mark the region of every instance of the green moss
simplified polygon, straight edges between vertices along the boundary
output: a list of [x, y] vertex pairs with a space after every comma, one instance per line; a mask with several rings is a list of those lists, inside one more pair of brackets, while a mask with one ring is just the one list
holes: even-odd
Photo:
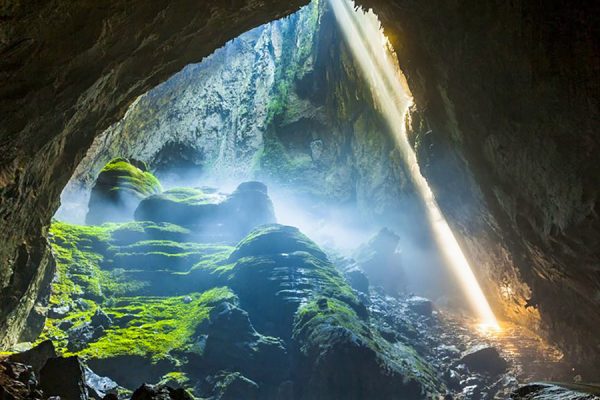
[[132, 317], [125, 327], [112, 327], [106, 331], [104, 336], [77, 354], [84, 357], [107, 358], [123, 355], [137, 355], [147, 357], [154, 361], [170, 357], [176, 352], [193, 351], [194, 339], [197, 327], [208, 318], [211, 309], [221, 301], [235, 301], [235, 296], [226, 286], [209, 290], [201, 294], [191, 294], [192, 302], [186, 303], [182, 297], [155, 298], [151, 297], [123, 298], [119, 300], [115, 306], [107, 309], [107, 313], [116, 320], [127, 315]]
[[110, 223], [102, 225], [108, 228], [111, 234], [111, 244], [118, 246], [126, 246], [140, 241], [149, 240], [168, 240], [181, 242], [186, 240], [191, 234], [190, 230], [177, 225], [164, 222], [157, 223], [148, 221], [137, 221], [118, 224]]
[[[204, 315], [208, 304], [212, 302], [211, 296], [221, 293], [222, 297], [229, 297], [231, 292], [215, 291], [195, 296], [196, 301], [182, 307], [174, 307], [182, 302], [180, 298], [164, 299], [122, 297], [140, 290], [149, 284], [142, 276], [132, 279], [132, 275], [119, 268], [115, 261], [128, 255], [135, 259], [147, 260], [153, 257], [166, 257], [185, 262], [185, 269], [202, 268], [210, 272], [219, 263], [227, 259], [233, 248], [229, 246], [181, 242], [166, 240], [144, 240], [135, 242], [135, 238], [146, 238], [154, 236], [187, 236], [188, 231], [175, 225], [139, 222], [122, 224], [107, 224], [100, 226], [80, 226], [53, 220], [49, 237], [57, 268], [56, 276], [53, 282], [50, 300], [50, 308], [68, 306], [69, 310], [65, 318], [48, 318], [43, 332], [39, 340], [52, 339], [60, 352], [67, 352], [67, 328], [75, 328], [89, 321], [99, 307], [118, 316], [127, 311], [126, 302], [131, 307], [145, 307], [145, 311], [135, 317], [134, 321], [150, 320], [153, 314], [157, 320], [149, 327], [158, 329], [160, 343], [157, 347], [165, 350], [167, 342], [176, 343], [175, 337], [182, 332], [167, 335], [168, 323], [161, 320], [164, 315], [159, 313], [162, 308], [180, 318], [182, 313], [197, 314], [198, 318]], [[124, 331], [124, 340], [119, 340], [119, 333], [114, 330], [96, 346], [109, 347], [106, 340], [127, 344], [126, 338], [132, 338], [132, 331]], [[140, 337], [149, 337], [148, 329], [140, 329]], [[150, 302], [145, 306], [146, 299]]]
[[143, 171], [122, 158], [112, 159], [100, 172], [99, 179], [101, 183], [111, 183], [112, 187], [109, 188], [109, 191], [114, 191], [125, 190], [133, 193], [138, 194], [142, 197], [162, 191], [161, 185], [157, 178], [151, 173], [147, 171]]
[[204, 244], [189, 242], [179, 242], [163, 240], [152, 240], [148, 241], [142, 241], [125, 246], [112, 246], [107, 250], [112, 253], [110, 266], [113, 268], [156, 270], [170, 270], [174, 271], [187, 272], [193, 269], [197, 264], [201, 263], [213, 265], [227, 258], [231, 252], [232, 247], [222, 245]]
[[101, 282], [105, 276], [98, 267], [103, 260], [103, 256], [98, 253], [106, 248], [110, 234], [107, 228], [96, 226], [81, 226], [54, 221], [50, 228], [49, 237], [57, 269], [56, 278], [52, 284], [52, 293], [50, 297], [50, 306], [72, 305], [72, 299], [76, 296], [87, 294], [102, 298]]
[[234, 261], [242, 257], [271, 254], [290, 253], [297, 251], [304, 251], [322, 260], [327, 260], [327, 255], [310, 239], [294, 227], [275, 224], [261, 226], [250, 232], [245, 238], [240, 241], [231, 255], [230, 260]]
[[170, 372], [164, 375], [159, 384], [172, 386], [179, 387], [185, 387], [187, 388], [190, 382], [190, 379], [186, 373], [177, 371], [173, 371], [175, 372]]
[[339, 300], [325, 297], [318, 297], [301, 306], [296, 313], [293, 332], [294, 340], [301, 344], [301, 351], [308, 354], [324, 350], [341, 337], [335, 330], [343, 329], [351, 332], [352, 341], [370, 348], [385, 368], [400, 372], [404, 380], [414, 379], [420, 382], [433, 392], [437, 392], [445, 390], [437, 378], [435, 372], [413, 347], [400, 343], [391, 344], [380, 336], [376, 329], [371, 329], [370, 325], [359, 317], [349, 304]]
[[179, 188], [174, 188], [164, 192], [159, 196], [165, 200], [177, 203], [184, 203], [196, 205], [201, 204], [209, 204], [215, 202], [215, 197], [204, 193], [201, 189], [183, 187]]
[[[372, 334], [367, 324], [359, 318], [355, 311], [347, 304], [342, 301], [336, 299], [324, 297], [318, 297], [307, 303], [298, 309], [296, 316], [294, 328], [294, 335], [298, 336], [310, 331], [309, 335], [317, 335], [324, 332], [317, 328], [321, 325], [328, 326], [342, 327], [351, 331], [362, 338], [366, 342], [372, 342]], [[308, 340], [314, 342], [319, 340], [314, 337]]]

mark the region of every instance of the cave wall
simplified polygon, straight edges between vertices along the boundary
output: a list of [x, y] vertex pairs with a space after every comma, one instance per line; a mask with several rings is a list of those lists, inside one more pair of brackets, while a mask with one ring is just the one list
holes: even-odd
[[530, 1], [495, 2], [445, 1], [422, 2], [373, 0], [360, 2], [375, 8], [396, 51], [420, 112], [413, 113], [414, 135], [422, 167], [454, 229], [460, 232], [482, 282], [489, 282], [492, 278], [497, 285], [486, 285], [500, 312], [522, 322], [531, 323], [541, 317], [539, 327], [559, 344], [584, 377], [593, 378], [599, 364], [600, 342], [597, 333], [600, 326], [600, 220], [598, 215], [600, 172], [597, 156], [600, 140], [597, 132], [599, 71], [598, 30], [593, 17], [598, 14], [598, 4]]
[[[507, 2], [380, 0], [360, 0], [380, 16], [396, 51], [433, 142], [450, 149], [458, 169], [472, 172], [471, 185], [480, 191], [482, 208], [474, 218], [453, 214], [449, 206], [457, 197], [430, 169], [424, 168], [452, 225], [467, 234], [474, 232], [469, 223], [478, 218], [483, 229], [501, 240], [500, 246], [509, 252], [505, 260], [489, 268], [516, 272], [531, 290], [530, 304], [539, 310], [543, 327], [586, 372], [591, 373], [598, 367], [600, 314], [598, 184], [598, 79], [599, 73], [598, 28], [594, 21], [599, 5], [595, 2], [570, 3], [556, 1], [518, 0]], [[175, 2], [113, 0], [102, 4], [56, 0], [42, 3], [11, 0], [0, 5], [0, 121], [0, 239], [0, 344], [15, 342], [23, 317], [31, 307], [44, 270], [46, 227], [58, 204], [59, 194], [95, 136], [119, 119], [134, 99], [189, 63], [198, 60], [241, 32], [297, 9], [302, 1]], [[474, 236], [470, 247], [486, 253], [485, 245]]]
[[269, 95], [274, 84], [274, 71], [281, 55], [277, 45], [281, 40], [281, 26], [296, 25], [291, 17], [265, 24], [239, 36], [198, 63], [189, 65], [166, 81], [138, 98], [129, 108], [124, 118], [111, 126], [96, 139], [79, 165], [66, 189], [72, 191], [82, 188], [89, 190], [100, 170], [112, 158], [123, 156], [145, 161], [154, 172], [159, 174], [168, 170], [168, 158], [173, 158], [170, 164], [177, 164], [176, 154], [169, 154], [177, 147], [186, 151], [178, 156], [186, 158], [190, 168], [197, 167], [195, 172], [218, 179], [233, 178], [247, 178], [253, 166], [252, 160], [261, 148], [263, 131], [266, 124]]

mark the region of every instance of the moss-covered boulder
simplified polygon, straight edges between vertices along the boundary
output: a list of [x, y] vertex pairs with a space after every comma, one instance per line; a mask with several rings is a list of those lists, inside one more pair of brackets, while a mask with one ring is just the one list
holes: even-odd
[[227, 196], [217, 193], [211, 193], [198, 188], [177, 188], [168, 190], [162, 193], [153, 195], [141, 201], [135, 212], [135, 219], [139, 221], [149, 221], [176, 224], [191, 229], [197, 240], [221, 241], [226, 240], [239, 240], [252, 229], [260, 225], [275, 222], [275, 218], [272, 203], [268, 195], [266, 186], [259, 182], [246, 182], [241, 184], [231, 195]]
[[143, 200], [139, 205], [135, 211], [135, 219], [139, 221], [144, 221], [165, 222], [188, 227], [196, 227], [202, 225], [209, 227], [213, 227], [218, 221], [218, 205], [221, 201], [223, 197], [217, 195], [206, 193], [200, 189], [196, 188], [181, 187], [168, 190], [162, 193], [151, 196]]
[[316, 244], [294, 227], [273, 224], [257, 228], [241, 241], [229, 257], [229, 261], [235, 261], [229, 274], [229, 283], [239, 296], [242, 306], [249, 312], [254, 323], [260, 331], [289, 340], [291, 336], [294, 315], [300, 304], [319, 294], [346, 302], [362, 316], [366, 316], [366, 310], [323, 251]]
[[295, 227], [276, 224], [271, 224], [259, 228], [251, 232], [242, 240], [238, 244], [230, 257], [230, 261], [236, 261], [243, 257], [288, 254], [299, 251], [308, 253], [320, 260], [327, 260], [327, 255], [311, 240], [303, 234]]
[[257, 227], [234, 247], [221, 244], [196, 242], [191, 229], [164, 222], [133, 222], [95, 226], [79, 226], [54, 221], [50, 237], [58, 271], [50, 300], [50, 313], [41, 339], [51, 339], [61, 355], [82, 357], [93, 370], [132, 390], [144, 382], [168, 384], [189, 389], [202, 398], [217, 398], [244, 390], [260, 399], [283, 398], [309, 399], [366, 398], [395, 399], [400, 392], [404, 398], [423, 398], [437, 386], [432, 373], [413, 349], [397, 340], [392, 344], [381, 337], [376, 322], [326, 254], [316, 244], [294, 227], [270, 224]]
[[135, 209], [143, 198], [161, 191], [161, 186], [157, 178], [147, 170], [145, 164], [121, 158], [111, 160], [101, 171], [91, 191], [86, 218], [86, 224], [97, 225], [107, 222], [115, 222], [131, 220]]
[[293, 349], [297, 363], [295, 372], [304, 384], [296, 388], [297, 399], [400, 399], [421, 399], [430, 398], [441, 389], [434, 372], [412, 348], [399, 343], [392, 345], [380, 337], [378, 333], [347, 304], [341, 301], [325, 297], [320, 297], [312, 300], [301, 307], [296, 315], [293, 334]]

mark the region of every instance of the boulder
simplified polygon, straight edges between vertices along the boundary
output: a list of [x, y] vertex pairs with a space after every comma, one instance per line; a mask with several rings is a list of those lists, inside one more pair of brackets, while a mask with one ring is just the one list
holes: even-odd
[[41, 392], [35, 373], [31, 366], [3, 359], [0, 363], [0, 399], [5, 400], [18, 400], [22, 399], [35, 400], [39, 400], [46, 399]]
[[275, 222], [275, 218], [272, 203], [268, 195], [266, 186], [259, 182], [246, 182], [239, 185], [233, 193], [227, 196], [218, 193], [206, 192], [198, 188], [175, 188], [149, 197], [141, 201], [134, 214], [136, 220], [141, 221], [165, 222], [179, 225], [193, 230], [195, 235], [208, 240], [239, 240], [254, 228], [261, 225]]
[[294, 325], [293, 348], [297, 365], [294, 373], [304, 385], [295, 387], [295, 398], [304, 399], [394, 399], [398, 398], [415, 399], [427, 398], [424, 393], [433, 389], [429, 386], [435, 379], [433, 372], [425, 369], [416, 374], [411, 365], [424, 365], [424, 361], [419, 358], [412, 349], [400, 352], [402, 345], [392, 345], [382, 339], [370, 329], [369, 324], [363, 320], [345, 303], [327, 298], [321, 298], [304, 304], [298, 311]]
[[259, 385], [255, 382], [247, 378], [238, 372], [228, 373], [230, 372], [222, 372], [212, 376], [207, 377], [204, 386], [206, 386], [211, 399], [218, 400], [237, 400], [241, 399], [248, 400], [255, 400], [259, 398]]
[[409, 310], [416, 314], [428, 317], [432, 316], [433, 310], [433, 304], [431, 300], [422, 297], [416, 296], [411, 296], [407, 301], [407, 306]]
[[62, 399], [75, 400], [87, 400], [88, 397], [85, 385], [85, 375], [84, 368], [78, 357], [74, 356], [65, 358], [60, 357], [50, 358], [43, 367], [40, 372], [40, 384], [43, 391], [46, 396], [58, 396]]
[[357, 263], [367, 276], [371, 285], [382, 287], [386, 293], [392, 296], [396, 296], [401, 292], [405, 285], [404, 272], [402, 266], [402, 261], [397, 249], [399, 242], [399, 236], [387, 228], [382, 228], [374, 237], [364, 244], [355, 252], [354, 257]]
[[107, 328], [111, 326], [113, 322], [111, 318], [100, 308], [97, 308], [94, 314], [91, 318], [90, 322], [93, 327], [99, 327], [101, 326], [106, 329]]
[[84, 322], [83, 324], [76, 326], [72, 327], [67, 331], [68, 339], [67, 349], [72, 352], [76, 352], [81, 350], [85, 348], [89, 343], [99, 338], [103, 334], [105, 330], [103, 326], [95, 326], [90, 322]]
[[505, 371], [509, 365], [501, 356], [495, 347], [480, 345], [481, 346], [476, 346], [466, 351], [462, 356], [458, 362], [460, 364], [464, 364], [471, 372], [488, 374], [491, 375], [496, 375]]
[[107, 377], [102, 377], [93, 372], [88, 366], [84, 368], [85, 381], [85, 385], [88, 391], [89, 397], [97, 400], [104, 399], [109, 392], [117, 391], [119, 385], [111, 379]]
[[327, 260], [327, 255], [311, 240], [303, 234], [296, 227], [274, 224], [260, 227], [249, 233], [243, 240], [239, 242], [235, 249], [229, 257], [229, 261], [236, 261], [243, 257], [254, 256], [261, 256], [285, 254], [290, 254], [294, 252], [306, 252], [319, 259], [323, 260]]
[[287, 355], [283, 342], [279, 339], [261, 335], [254, 328], [251, 323], [247, 312], [230, 303], [226, 302], [215, 307], [211, 313], [203, 355], [203, 364], [208, 365], [211, 370], [231, 370], [238, 371], [253, 380], [260, 382], [278, 383], [287, 376]]
[[369, 292], [369, 280], [365, 273], [357, 266], [352, 266], [344, 271], [344, 275], [350, 286], [357, 291], [361, 293], [368, 294]]
[[161, 185], [155, 176], [147, 170], [145, 164], [122, 158], [110, 160], [100, 172], [91, 191], [86, 218], [86, 224], [98, 225], [107, 222], [117, 222], [131, 220], [135, 209], [143, 198], [161, 191]]
[[143, 382], [159, 382], [163, 376], [172, 371], [176, 368], [173, 359], [163, 359], [150, 361], [150, 357], [133, 354], [127, 354], [101, 358], [91, 358], [86, 361], [88, 365], [97, 375], [109, 377], [113, 380], [120, 386], [130, 389], [135, 388]]
[[229, 257], [229, 262], [236, 262], [230, 272], [229, 284], [239, 297], [244, 309], [249, 313], [254, 325], [260, 332], [273, 336], [280, 337], [287, 341], [290, 337], [295, 313], [299, 306], [317, 293], [330, 297], [340, 299], [352, 305], [352, 309], [364, 316], [367, 314], [366, 309], [322, 250], [313, 242], [294, 227], [273, 224], [257, 228], [241, 241]]
[[218, 223], [218, 214], [219, 204], [222, 200], [221, 196], [212, 194], [208, 194], [197, 188], [185, 188], [175, 188], [150, 196], [142, 201], [136, 209], [134, 215], [136, 221], [151, 221], [159, 223], [170, 223], [186, 227], [199, 227], [214, 228]]
[[268, 195], [267, 186], [260, 182], [244, 182], [238, 186], [236, 190], [220, 205], [220, 212], [223, 218], [223, 222], [228, 228], [233, 236], [239, 238], [243, 237], [256, 227], [261, 225], [273, 223], [276, 221], [272, 202]]
[[45, 340], [33, 348], [24, 352], [12, 354], [9, 358], [9, 361], [28, 365], [32, 367], [33, 371], [38, 374], [49, 358], [53, 358], [57, 356], [53, 343], [49, 340]]
[[600, 389], [595, 385], [584, 385], [568, 383], [564, 384], [556, 383], [534, 382], [520, 387], [510, 394], [510, 399], [515, 400], [552, 400], [556, 399], [567, 400], [596, 400], [600, 399]]
[[194, 400], [194, 397], [189, 394], [185, 389], [181, 388], [175, 389], [169, 386], [163, 385], [154, 385], [144, 384], [135, 390], [130, 400]]

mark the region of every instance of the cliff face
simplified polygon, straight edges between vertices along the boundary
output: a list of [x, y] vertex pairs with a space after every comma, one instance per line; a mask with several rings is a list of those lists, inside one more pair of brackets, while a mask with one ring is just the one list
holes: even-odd
[[67, 209], [71, 201], [79, 201], [80, 188], [87, 192], [101, 168], [113, 157], [123, 156], [144, 161], [164, 180], [187, 184], [200, 181], [218, 183], [256, 178], [273, 181], [297, 193], [306, 193], [315, 198], [355, 205], [368, 217], [394, 216], [398, 219], [404, 214], [404, 206], [412, 200], [406, 197], [411, 191], [402, 168], [402, 162], [384, 123], [373, 105], [371, 94], [344, 43], [332, 13], [326, 2], [315, 1], [290, 17], [264, 25], [240, 36], [199, 63], [191, 65], [138, 99], [129, 109], [124, 119], [115, 124], [96, 139], [63, 193], [63, 203]]
[[266, 123], [269, 94], [273, 86], [275, 65], [282, 53], [273, 47], [280, 38], [281, 25], [292, 23], [286, 20], [273, 22], [252, 30], [234, 39], [198, 64], [191, 64], [165, 82], [140, 97], [129, 109], [125, 118], [113, 125], [95, 140], [86, 157], [79, 165], [72, 179], [72, 184], [87, 187], [108, 160], [122, 154], [147, 162], [155, 170], [183, 168], [192, 173], [219, 175], [227, 170], [234, 178], [247, 177], [252, 169], [252, 158], [262, 145], [262, 134]]

